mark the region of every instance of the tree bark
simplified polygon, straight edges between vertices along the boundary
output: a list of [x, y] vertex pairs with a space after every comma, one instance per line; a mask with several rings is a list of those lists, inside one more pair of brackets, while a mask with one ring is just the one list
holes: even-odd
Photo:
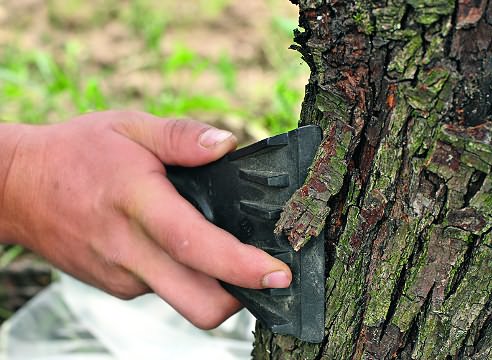
[[253, 355], [257, 359], [492, 359], [492, 0], [350, 0], [298, 0], [301, 31], [296, 32], [296, 46], [312, 70], [301, 114], [301, 124], [315, 123], [323, 128], [325, 137], [305, 185], [289, 200], [276, 231], [286, 233], [294, 247], [299, 248], [315, 234], [325, 231], [327, 253], [325, 338], [322, 344], [308, 344], [287, 336], [274, 335], [257, 325]]

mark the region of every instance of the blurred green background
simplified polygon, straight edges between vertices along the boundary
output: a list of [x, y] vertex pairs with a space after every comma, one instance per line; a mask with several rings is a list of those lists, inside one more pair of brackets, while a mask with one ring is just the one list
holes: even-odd
[[[297, 8], [287, 0], [133, 0], [0, 0], [0, 120], [37, 124], [64, 121], [80, 113], [112, 108], [141, 110], [168, 117], [192, 117], [233, 131], [243, 144], [296, 127], [309, 71], [297, 52], [287, 49], [292, 43], [292, 30], [297, 27]], [[24, 302], [50, 281], [49, 267], [19, 247], [0, 248], [0, 320], [7, 317]]]
[[113, 108], [129, 108], [143, 110], [162, 116], [192, 117], [234, 130], [246, 141], [251, 141], [270, 132], [280, 132], [296, 126], [308, 70], [298, 54], [288, 48], [292, 41], [292, 32], [297, 23], [297, 8], [287, 0], [189, 0], [185, 1], [165, 0], [0, 0], [0, 116], [3, 120], [33, 123], [58, 122], [83, 112]]

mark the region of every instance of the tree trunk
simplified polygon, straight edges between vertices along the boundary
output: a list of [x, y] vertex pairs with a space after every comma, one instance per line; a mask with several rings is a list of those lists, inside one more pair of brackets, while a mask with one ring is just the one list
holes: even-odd
[[492, 359], [492, 0], [350, 0], [299, 0], [301, 31], [296, 32], [297, 47], [312, 70], [301, 115], [301, 124], [315, 123], [323, 127], [325, 137], [305, 185], [288, 203], [276, 230], [286, 232], [294, 246], [299, 247], [324, 228], [327, 248], [325, 338], [322, 344], [307, 344], [290, 337], [273, 335], [258, 324], [253, 356], [259, 359]]

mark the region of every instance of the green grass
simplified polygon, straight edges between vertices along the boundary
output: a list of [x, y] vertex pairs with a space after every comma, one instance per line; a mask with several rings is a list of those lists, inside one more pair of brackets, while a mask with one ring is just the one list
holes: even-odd
[[99, 84], [99, 80], [95, 77], [84, 78], [81, 73], [77, 59], [79, 46], [70, 42], [66, 47], [62, 58], [57, 61], [50, 54], [40, 51], [24, 52], [12, 47], [6, 48], [0, 60], [0, 115], [3, 120], [15, 122], [16, 121], [35, 124], [46, 122], [48, 114], [57, 111], [67, 113], [67, 104], [75, 111], [81, 113], [89, 111], [108, 109], [108, 104]]
[[[23, 247], [16, 245], [0, 245], [0, 271], [6, 267], [21, 255], [27, 251]], [[12, 311], [6, 308], [2, 302], [0, 302], [0, 324], [13, 315]], [[5, 289], [0, 292], [0, 296], [6, 296]]]
[[18, 257], [25, 252], [24, 248], [18, 245], [13, 245], [15, 246], [5, 246], [1, 248], [0, 259], [0, 269], [4, 268], [7, 266]]
[[136, 0], [131, 2], [130, 8], [126, 16], [126, 20], [130, 25], [134, 32], [144, 39], [148, 50], [153, 51], [158, 49], [161, 39], [164, 34], [166, 25], [168, 20], [167, 14], [155, 10], [152, 6], [152, 0]]
[[[48, 121], [48, 115], [56, 113], [60, 120], [75, 113], [103, 110], [113, 107], [122, 107], [121, 96], [114, 96], [114, 101], [101, 87], [101, 74], [84, 77], [77, 59], [81, 49], [77, 43], [69, 43], [64, 50], [64, 56], [60, 59], [56, 59], [48, 53], [40, 51], [32, 52], [22, 52], [14, 48], [6, 49], [0, 60], [0, 106], [2, 119], [9, 121], [20, 121], [28, 123], [42, 123]], [[274, 134], [295, 127], [298, 119], [297, 108], [302, 98], [302, 91], [292, 86], [289, 80], [294, 76], [297, 70], [291, 67], [281, 70], [270, 98], [271, 106], [258, 116], [247, 108], [234, 106], [225, 98], [198, 92], [176, 91], [172, 89], [164, 89], [159, 97], [145, 97], [142, 102], [144, 110], [160, 116], [183, 116], [198, 115], [202, 112], [213, 113], [219, 117], [235, 114], [245, 121], [254, 121]], [[234, 93], [240, 85], [237, 81], [237, 67], [226, 53], [221, 54], [218, 61], [202, 58], [182, 44], [176, 46], [173, 52], [162, 64], [162, 76], [169, 77], [183, 70], [190, 71], [195, 79], [206, 71], [211, 71], [221, 78], [223, 90], [229, 93]], [[192, 81], [188, 87], [193, 88]]]
[[[87, 70], [83, 62], [84, 46], [76, 41], [68, 41], [62, 52], [55, 55], [41, 50], [27, 51], [13, 45], [0, 49], [0, 118], [9, 121], [19, 121], [29, 123], [43, 123], [49, 121], [60, 121], [78, 113], [115, 108], [125, 108], [127, 103], [136, 104], [143, 110], [162, 116], [191, 116], [200, 117], [201, 113], [213, 114], [217, 119], [231, 115], [264, 128], [271, 133], [281, 132], [295, 127], [298, 119], [298, 108], [304, 92], [290, 81], [306, 69], [300, 66], [299, 57], [292, 52], [288, 53], [277, 44], [289, 44], [297, 20], [273, 15], [269, 36], [271, 40], [265, 50], [268, 66], [273, 67], [278, 75], [270, 94], [260, 102], [268, 105], [242, 104], [231, 101], [231, 96], [236, 95], [242, 86], [238, 79], [238, 66], [227, 52], [223, 52], [213, 59], [200, 56], [185, 44], [175, 43], [171, 54], [164, 58], [158, 53], [160, 41], [166, 36], [166, 23], [171, 15], [156, 11], [150, 0], [137, 0], [131, 3], [128, 11], [122, 12], [121, 17], [136, 36], [146, 42], [142, 56], [150, 56], [153, 60], [153, 66], [158, 68], [163, 78], [179, 77], [182, 72], [192, 73], [191, 82], [182, 88], [164, 87], [158, 96], [143, 95], [139, 100], [121, 93], [108, 93], [104, 88], [104, 79], [113, 69]], [[221, 88], [212, 94], [196, 89], [195, 82], [205, 73], [212, 73], [220, 79]], [[199, 0], [200, 6], [207, 11], [208, 16], [219, 16], [231, 0], [215, 0], [206, 2]], [[70, 6], [84, 6], [80, 2], [73, 0]]]

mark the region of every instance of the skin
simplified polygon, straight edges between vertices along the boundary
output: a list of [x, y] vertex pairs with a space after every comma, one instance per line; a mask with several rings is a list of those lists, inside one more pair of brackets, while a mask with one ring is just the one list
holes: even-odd
[[257, 248], [240, 243], [235, 237], [210, 223], [190, 204], [179, 195], [166, 177], [165, 165], [199, 166], [217, 159], [236, 148], [236, 139], [232, 134], [195, 121], [161, 119], [144, 113], [115, 111], [88, 114], [62, 124], [42, 126], [0, 125], [0, 238], [0, 242], [20, 244], [40, 254], [57, 267], [85, 282], [123, 299], [130, 299], [149, 292], [156, 293], [196, 326], [205, 329], [216, 327], [240, 308], [240, 304], [219, 285], [218, 279], [246, 288], [288, 287], [292, 276], [288, 266]]

